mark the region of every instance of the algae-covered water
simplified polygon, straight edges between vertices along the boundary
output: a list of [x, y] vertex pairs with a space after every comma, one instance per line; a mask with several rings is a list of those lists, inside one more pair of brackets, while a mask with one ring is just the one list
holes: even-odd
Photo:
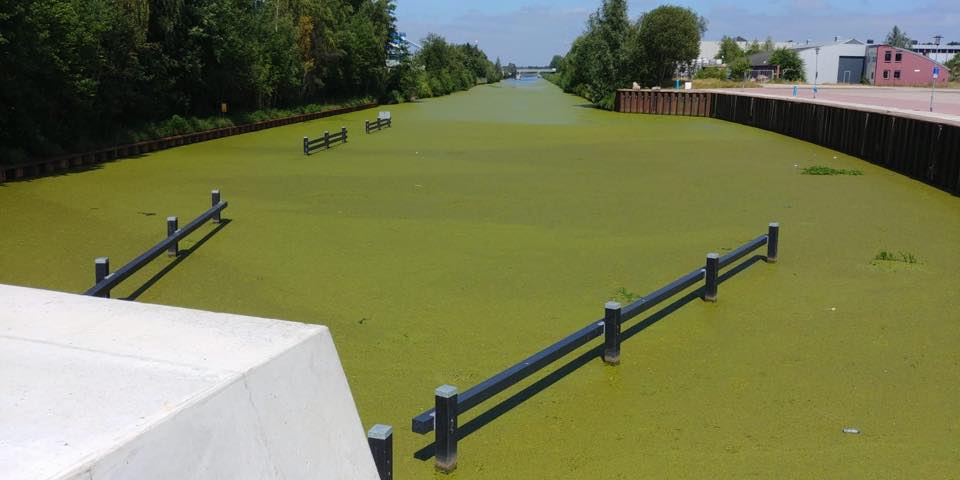
[[[694, 299], [623, 343], [621, 366], [608, 368], [596, 359], [546, 378], [552, 385], [494, 418], [460, 442], [460, 467], [451, 478], [952, 478], [960, 466], [960, 198], [842, 154], [768, 132], [712, 119], [630, 115], [596, 111], [543, 81], [503, 83], [420, 103], [391, 106], [394, 128], [363, 136], [361, 123], [376, 113], [368, 111], [198, 144], [106, 164], [97, 170], [0, 185], [0, 282], [74, 292], [91, 286], [95, 256], [108, 255], [117, 267], [164, 236], [166, 215], [190, 219], [208, 207], [210, 188], [221, 188], [232, 221], [172, 268], [164, 256], [113, 293], [128, 296], [156, 274], [169, 270], [138, 296], [138, 301], [326, 324], [331, 328], [365, 426], [383, 422], [395, 426], [396, 478], [433, 478], [433, 463], [412, 457], [433, 438], [410, 433], [410, 419], [432, 404], [432, 389], [446, 382], [465, 389], [601, 316], [604, 302], [625, 293], [644, 294], [693, 269], [710, 251], [724, 251], [764, 232], [768, 221], [782, 222], [779, 264], [755, 263], [721, 284], [717, 305]], [[300, 151], [301, 138], [343, 126], [352, 130], [350, 143], [306, 158]], [[806, 176], [798, 172], [813, 164], [864, 171], [864, 176]], [[874, 261], [880, 250], [912, 254], [920, 263]], [[549, 369], [486, 404], [493, 406], [555, 370]], [[180, 246], [187, 249], [213, 230], [208, 225]], [[482, 405], [460, 420], [463, 425], [486, 409]], [[861, 435], [844, 434], [843, 427], [859, 428]]]

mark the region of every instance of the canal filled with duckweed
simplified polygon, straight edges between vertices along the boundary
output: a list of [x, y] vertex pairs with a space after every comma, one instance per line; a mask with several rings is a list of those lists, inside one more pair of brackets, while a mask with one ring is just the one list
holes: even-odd
[[[93, 170], [0, 185], [0, 282], [79, 293], [93, 284], [93, 257], [109, 255], [116, 268], [164, 237], [166, 215], [179, 215], [182, 223], [208, 208], [210, 189], [221, 188], [230, 221], [213, 235], [213, 226], [204, 227], [180, 245], [190, 254], [176, 262], [161, 257], [114, 292], [114, 298], [135, 295], [138, 301], [322, 324], [331, 328], [365, 426], [382, 423], [394, 425], [396, 478], [443, 477], [413, 455], [433, 440], [410, 432], [410, 418], [432, 405], [434, 387], [447, 383], [464, 390], [602, 316], [606, 300], [626, 301], [658, 288], [702, 263], [706, 252], [724, 252], [764, 232], [769, 221], [782, 223], [779, 263], [752, 262], [720, 285], [718, 304], [679, 295], [668, 316], [631, 321], [649, 325], [623, 343], [621, 366], [607, 367], [598, 359], [571, 363], [584, 349], [466, 414], [460, 424], [482, 425], [460, 442], [459, 470], [448, 478], [663, 478], [667, 477], [942, 478], [960, 469], [960, 248], [960, 199], [866, 162], [777, 134], [714, 119], [620, 114], [601, 111], [541, 80], [483, 86], [447, 97], [388, 107], [395, 126], [364, 136], [362, 120], [376, 117], [371, 110], [196, 144], [105, 164]], [[344, 125], [351, 131], [349, 143], [305, 157], [300, 140]], [[818, 165], [863, 171], [863, 176], [811, 176], [801, 170]]]

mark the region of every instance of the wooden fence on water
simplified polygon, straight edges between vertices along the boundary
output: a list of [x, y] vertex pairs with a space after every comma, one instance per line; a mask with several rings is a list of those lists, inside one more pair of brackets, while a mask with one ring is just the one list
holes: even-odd
[[956, 195], [960, 195], [960, 126], [897, 114], [783, 98], [759, 97], [747, 95], [709, 91], [631, 90], [619, 90], [616, 99], [615, 110], [619, 112], [711, 117], [752, 126], [790, 136], [845, 153], [922, 181]]

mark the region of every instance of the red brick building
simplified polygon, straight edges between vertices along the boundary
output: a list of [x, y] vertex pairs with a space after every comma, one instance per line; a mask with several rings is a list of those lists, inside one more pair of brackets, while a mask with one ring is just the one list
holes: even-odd
[[865, 80], [874, 85], [883, 86], [910, 85], [930, 85], [933, 80], [933, 71], [935, 67], [939, 67], [939, 74], [936, 84], [946, 86], [950, 76], [949, 69], [927, 57], [909, 50], [886, 45], [868, 45], [865, 60], [866, 67], [864, 71]]

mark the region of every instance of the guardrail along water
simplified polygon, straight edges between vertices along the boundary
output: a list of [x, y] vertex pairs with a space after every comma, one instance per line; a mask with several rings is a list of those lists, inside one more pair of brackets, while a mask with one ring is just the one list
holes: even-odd
[[708, 253], [705, 266], [696, 269], [624, 307], [615, 302], [607, 302], [604, 307], [604, 317], [593, 322], [507, 369], [470, 388], [461, 394], [456, 387], [444, 384], [435, 390], [435, 407], [425, 411], [412, 419], [412, 431], [421, 435], [435, 430], [435, 462], [438, 469], [444, 472], [456, 470], [458, 445], [458, 417], [492, 397], [602, 335], [604, 339], [602, 358], [605, 363], [617, 366], [620, 362], [621, 325], [701, 281], [705, 281], [703, 300], [716, 303], [718, 294], [719, 271], [761, 247], [767, 245], [766, 261], [773, 264], [777, 261], [779, 237], [779, 223], [769, 223], [768, 232], [740, 246], [721, 257], [715, 253]]

